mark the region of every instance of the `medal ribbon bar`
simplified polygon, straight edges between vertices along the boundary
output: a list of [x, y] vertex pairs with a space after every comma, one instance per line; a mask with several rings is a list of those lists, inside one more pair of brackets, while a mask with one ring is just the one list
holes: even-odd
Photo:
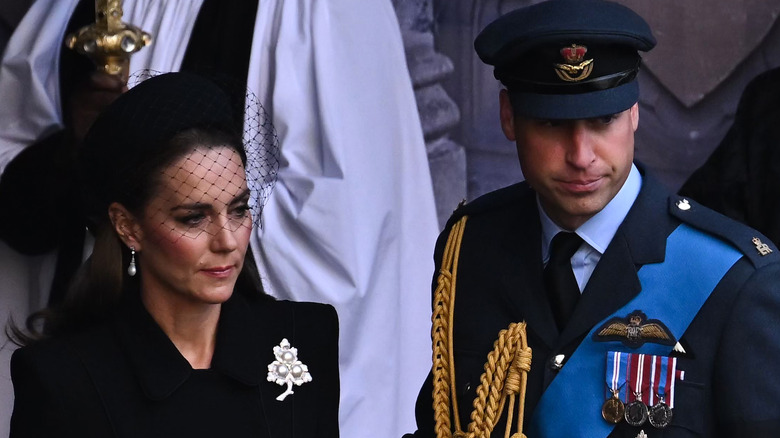
[[606, 397], [611, 397], [616, 393], [621, 400], [626, 401], [625, 397], [620, 395], [621, 391], [625, 385], [626, 381], [627, 364], [629, 353], [626, 353], [610, 351], [607, 358], [607, 367], [606, 380], [608, 391], [607, 389]]

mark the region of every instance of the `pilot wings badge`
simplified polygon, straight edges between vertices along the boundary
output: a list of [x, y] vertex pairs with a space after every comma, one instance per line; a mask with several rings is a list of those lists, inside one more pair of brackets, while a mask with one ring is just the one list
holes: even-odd
[[675, 345], [677, 341], [668, 328], [661, 321], [653, 319], [647, 319], [647, 316], [641, 310], [636, 310], [624, 318], [615, 317], [609, 320], [598, 329], [593, 335], [594, 341], [604, 342], [611, 341], [620, 341], [626, 346], [632, 348], [638, 348], [647, 342], [665, 345]]

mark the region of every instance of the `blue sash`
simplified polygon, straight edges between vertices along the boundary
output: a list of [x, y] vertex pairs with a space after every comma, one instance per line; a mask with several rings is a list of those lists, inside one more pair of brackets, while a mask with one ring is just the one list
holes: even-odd
[[[643, 266], [638, 273], [643, 290], [630, 302], [595, 326], [573, 354], [543, 394], [531, 420], [528, 436], [534, 438], [581, 437], [607, 437], [614, 427], [600, 416], [601, 407], [605, 399], [604, 365], [607, 351], [620, 351], [626, 349], [620, 341], [602, 342], [592, 341], [593, 333], [612, 317], [624, 317], [634, 310], [640, 309], [651, 318], [661, 320], [676, 338], [680, 338], [711, 293], [728, 270], [742, 257], [742, 253], [728, 244], [684, 224], [668, 236], [665, 262]], [[659, 355], [668, 355], [672, 347], [646, 342], [637, 352]]]

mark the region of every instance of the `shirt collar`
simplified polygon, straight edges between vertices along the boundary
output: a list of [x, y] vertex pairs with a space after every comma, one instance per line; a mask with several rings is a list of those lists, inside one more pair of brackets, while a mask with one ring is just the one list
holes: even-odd
[[[575, 232], [589, 245], [601, 254], [604, 252], [631, 208], [639, 193], [642, 183], [642, 177], [636, 166], [632, 164], [629, 174], [625, 182], [617, 194], [603, 209], [580, 226]], [[549, 258], [549, 248], [551, 240], [558, 232], [566, 231], [553, 222], [542, 207], [537, 195], [537, 203], [542, 229], [542, 259], [545, 263]]]

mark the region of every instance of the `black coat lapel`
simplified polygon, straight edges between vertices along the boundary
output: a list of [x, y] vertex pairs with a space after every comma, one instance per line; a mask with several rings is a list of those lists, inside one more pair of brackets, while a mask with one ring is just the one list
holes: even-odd
[[541, 238], [541, 227], [534, 193], [530, 189], [515, 207], [519, 209], [516, 222], [510, 224], [510, 229], [505, 234], [501, 247], [503, 253], [500, 257], [508, 266], [502, 279], [502, 295], [513, 314], [521, 315], [527, 324], [529, 334], [536, 335], [547, 347], [552, 348], [558, 336], [558, 332], [542, 281]]
[[220, 326], [217, 345], [219, 350], [215, 352], [214, 367], [242, 382], [256, 385], [260, 394], [261, 407], [265, 418], [269, 436], [273, 438], [291, 438], [293, 415], [296, 399], [295, 395], [288, 396], [284, 401], [277, 401], [276, 397], [284, 392], [284, 388], [266, 380], [268, 366], [274, 359], [273, 349], [286, 337], [294, 346], [293, 318], [291, 306], [286, 302], [268, 302], [254, 309], [245, 299], [240, 299], [223, 308], [223, 319], [227, 323]]
[[645, 175], [641, 191], [629, 213], [596, 267], [570, 320], [557, 343], [559, 347], [567, 345], [589, 332], [596, 324], [627, 303], [642, 290], [636, 271], [643, 265], [650, 263], [659, 263], [664, 260], [667, 237], [675, 227], [677, 223], [667, 211], [669, 194], [652, 177]]
[[558, 342], [558, 346], [564, 346], [591, 330], [593, 326], [627, 303], [639, 293], [641, 289], [633, 257], [625, 237], [622, 233], [617, 233], [599, 262], [590, 279], [576, 307], [571, 319], [564, 329]]
[[[236, 296], [223, 305], [223, 312], [217, 337], [217, 346], [212, 367], [245, 384], [256, 386], [260, 396], [260, 404], [267, 428], [267, 435], [272, 438], [288, 438], [312, 436], [323, 425], [311, 416], [323, 408], [317, 404], [323, 400], [313, 385], [321, 388], [327, 379], [338, 378], [335, 366], [332, 373], [325, 372], [324, 356], [311, 345], [322, 341], [326, 346], [331, 339], [326, 336], [337, 336], [337, 332], [325, 330], [321, 333], [322, 339], [312, 335], [326, 321], [319, 309], [307, 313], [300, 303], [262, 299], [258, 302]], [[294, 392], [281, 401], [275, 399], [288, 388], [267, 380], [269, 365], [275, 360], [274, 349], [286, 338], [292, 346], [298, 349], [302, 362], [308, 365], [315, 382], [293, 387]], [[335, 361], [337, 349], [332, 352]], [[336, 381], [335, 392], [339, 388]]]

